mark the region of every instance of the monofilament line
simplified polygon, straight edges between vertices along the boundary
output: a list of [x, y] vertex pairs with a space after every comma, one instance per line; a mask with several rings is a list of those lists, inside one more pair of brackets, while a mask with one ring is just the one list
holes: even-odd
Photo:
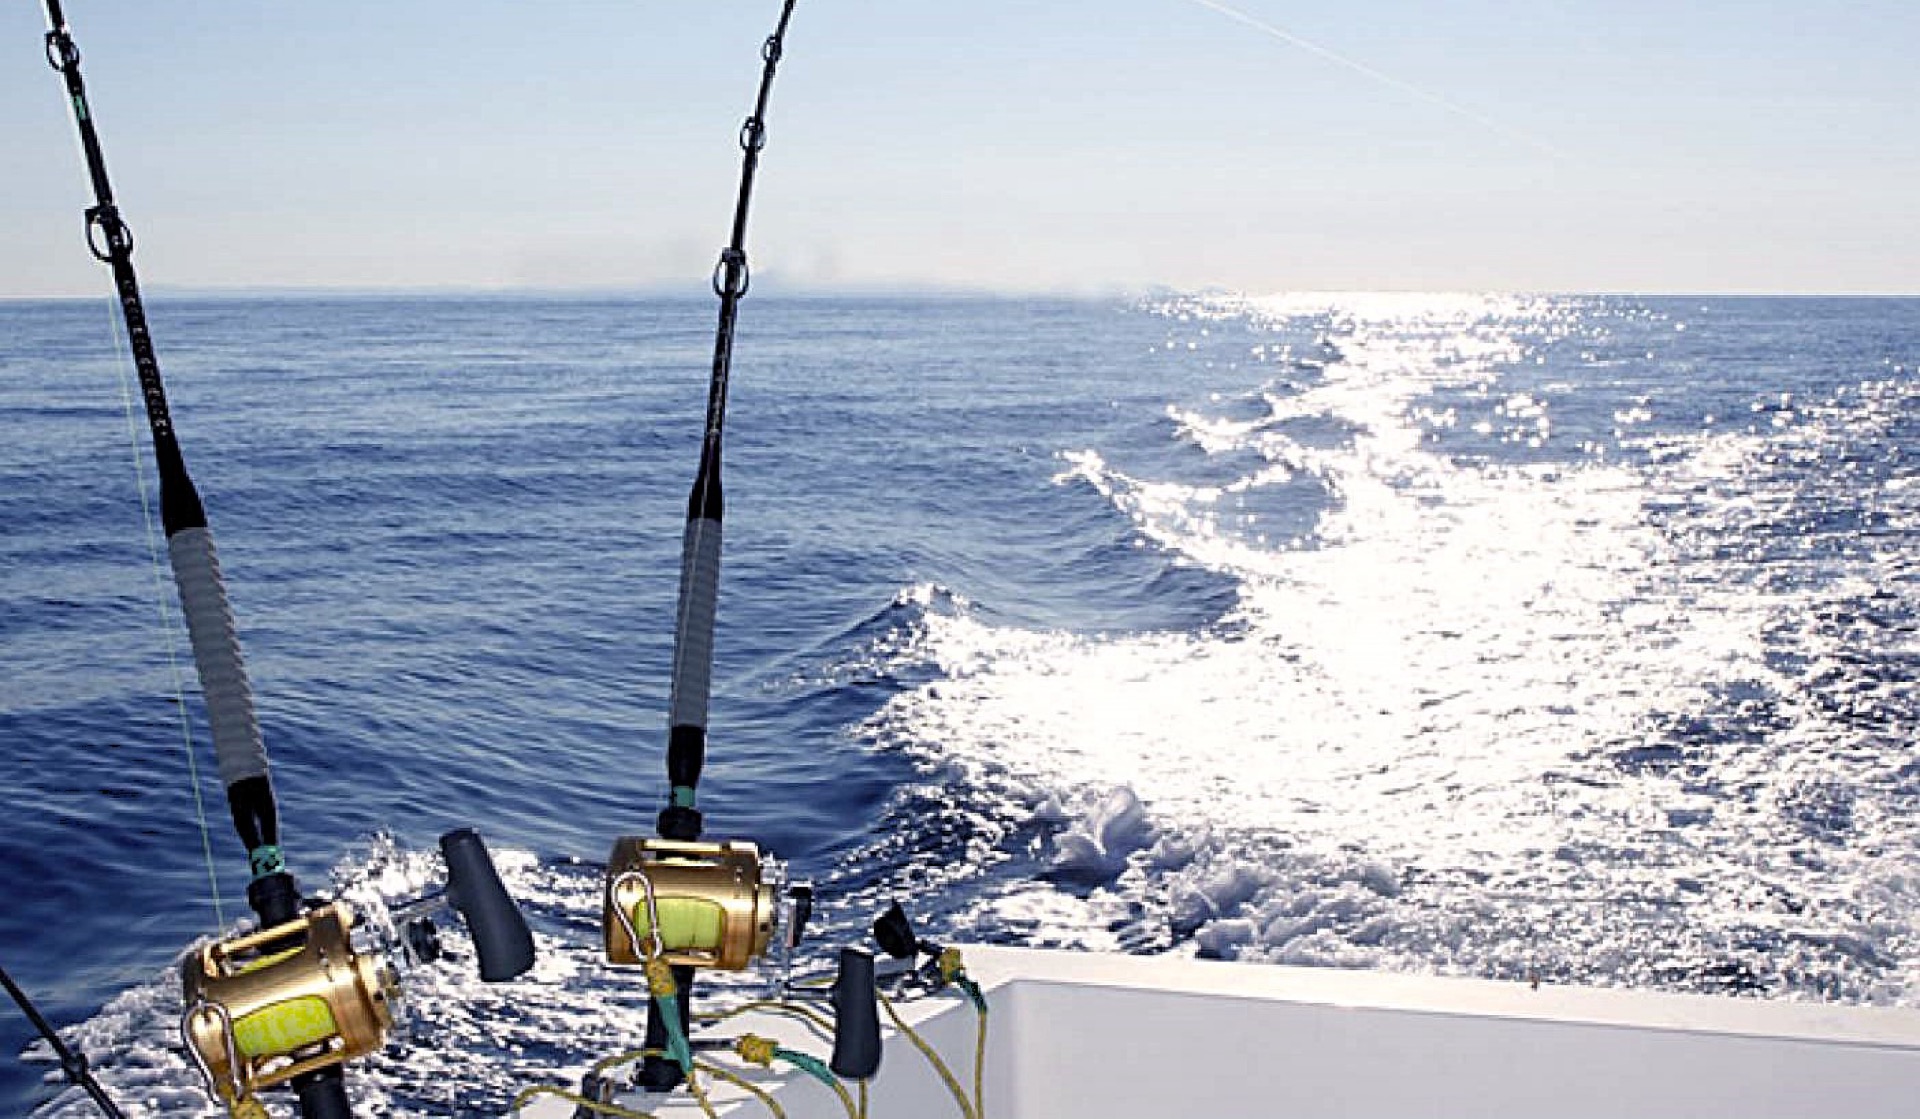
[[209, 827], [204, 805], [189, 712], [185, 697], [184, 681], [177, 656], [176, 631], [168, 606], [169, 590], [160, 557], [157, 532], [141, 460], [141, 428], [129, 373], [128, 348], [121, 333], [118, 301], [109, 299], [109, 326], [114, 346], [123, 359], [116, 363], [128, 428], [133, 470], [140, 500], [155, 590], [154, 600], [158, 608], [161, 641], [166, 652], [179, 719], [193, 802], [202, 842], [217, 930], [223, 933], [226, 927]]

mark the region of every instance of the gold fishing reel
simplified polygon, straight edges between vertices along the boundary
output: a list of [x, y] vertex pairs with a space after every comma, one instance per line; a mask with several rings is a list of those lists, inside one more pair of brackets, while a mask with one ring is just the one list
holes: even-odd
[[281, 925], [202, 946], [182, 963], [185, 1008], [180, 1029], [188, 1051], [223, 1102], [236, 1109], [258, 1091], [312, 1071], [358, 1058], [379, 1049], [392, 1022], [391, 1002], [397, 995], [397, 977], [391, 965], [375, 954], [356, 952], [350, 938], [355, 916], [346, 904], [334, 901]]
[[607, 959], [615, 965], [639, 965], [656, 956], [674, 965], [739, 971], [767, 953], [779, 925], [804, 923], [804, 916], [781, 919], [783, 871], [777, 861], [763, 857], [755, 844], [746, 841], [692, 842], [629, 836], [617, 840], [607, 868], [603, 925]]
[[197, 947], [181, 964], [185, 1005], [180, 1030], [187, 1049], [214, 1093], [238, 1116], [265, 1116], [258, 1091], [375, 1053], [393, 1027], [401, 974], [442, 956], [432, 917], [445, 908], [456, 912], [470, 937], [479, 977], [488, 983], [512, 980], [532, 968], [536, 951], [532, 933], [477, 833], [464, 827], [442, 835], [439, 844], [446, 875], [444, 888], [395, 906], [376, 890], [361, 890], [352, 905], [339, 900], [313, 908], [281, 924]]

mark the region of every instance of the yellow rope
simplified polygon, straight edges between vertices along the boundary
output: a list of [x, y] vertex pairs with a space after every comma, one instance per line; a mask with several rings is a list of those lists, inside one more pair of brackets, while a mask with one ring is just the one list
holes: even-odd
[[861, 1119], [864, 1111], [856, 1112], [854, 1101], [844, 1085], [836, 1079], [832, 1085], [850, 1119]]
[[985, 1119], [983, 1086], [985, 1053], [987, 1036], [987, 1013], [983, 1008], [978, 1015], [978, 1024], [974, 1066], [974, 1095], [975, 1119]]
[[[657, 1049], [640, 1049], [623, 1052], [604, 1058], [591, 1068], [594, 1074], [603, 1076], [617, 1067], [650, 1057], [665, 1057], [665, 1051]], [[694, 1077], [690, 1073], [686, 1078], [689, 1090], [707, 1116], [717, 1119], [711, 1105]], [[706, 1062], [696, 1062], [696, 1066], [713, 1070], [714, 1066]]]
[[858, 1082], [859, 1088], [859, 1096], [858, 1119], [867, 1119], [868, 1099], [868, 1082], [865, 1078]]
[[[736, 1053], [745, 1061], [765, 1067], [771, 1067], [773, 1060], [779, 1055], [779, 1046], [774, 1040], [749, 1033], [738, 1039], [735, 1046]], [[853, 1099], [843, 1084], [830, 1073], [824, 1073], [830, 1079], [824, 1079], [812, 1069], [791, 1061], [809, 1074], [809, 1079], [820, 1080], [837, 1093], [849, 1119], [858, 1119]]]
[[[697, 1102], [703, 1114], [709, 1119], [719, 1119], [692, 1069], [688, 1070], [686, 1077], [686, 1084], [690, 1093]], [[715, 1067], [703, 1062], [696, 1062], [696, 1068], [704, 1068], [711, 1069]]]
[[966, 977], [963, 956], [958, 948], [949, 947], [943, 950], [938, 959], [938, 967], [943, 978], [949, 983], [959, 983], [964, 987], [977, 1012], [978, 1022], [975, 1052], [973, 1085], [974, 1093], [974, 1119], [984, 1119], [983, 1073], [987, 1032], [987, 1007], [979, 988]]
[[670, 964], [661, 956], [649, 956], [644, 962], [644, 969], [651, 993], [655, 999], [666, 999], [675, 997], [677, 990]]
[[835, 1026], [832, 1021], [820, 1013], [805, 1006], [768, 1000], [754, 1000], [723, 1012], [704, 1013], [695, 1015], [696, 1020], [709, 1024], [721, 1022], [751, 1011], [758, 1010], [803, 1019], [830, 1037]]
[[604, 1058], [591, 1067], [594, 1075], [603, 1075], [615, 1067], [650, 1057], [665, 1057], [665, 1051], [657, 1049], [641, 1049], [623, 1052]]
[[658, 1119], [653, 1113], [633, 1110], [616, 1104], [600, 1102], [571, 1091], [550, 1085], [536, 1085], [523, 1090], [515, 1097], [510, 1106], [510, 1112], [517, 1114], [526, 1103], [538, 1096], [553, 1096], [596, 1114], [612, 1116], [616, 1119]]
[[883, 993], [875, 992], [879, 1002], [897, 1027], [927, 1059], [944, 1082], [961, 1110], [965, 1119], [980, 1119], [975, 1108], [947, 1065], [923, 1038], [901, 1019], [890, 1000]]
[[[765, 1105], [776, 1119], [786, 1119], [786, 1114], [777, 1101], [767, 1092], [731, 1071], [710, 1062], [700, 1061], [697, 1065], [705, 1071], [748, 1092]], [[701, 1097], [703, 1106], [706, 1101]]]

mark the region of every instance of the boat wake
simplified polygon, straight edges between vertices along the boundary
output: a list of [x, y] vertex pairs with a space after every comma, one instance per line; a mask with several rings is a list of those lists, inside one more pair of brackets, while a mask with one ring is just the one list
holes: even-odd
[[[1469, 298], [1329, 309], [1183, 301], [1162, 312], [1197, 337], [1225, 317], [1271, 322], [1276, 341], [1243, 356], [1261, 377], [1245, 395], [1167, 408], [1169, 447], [1130, 452], [1166, 472], [1154, 478], [1091, 448], [1063, 448], [1057, 484], [1108, 504], [1140, 546], [1233, 579], [1238, 601], [1198, 629], [1096, 634], [998, 624], [976, 608], [927, 615], [915, 647], [936, 678], [895, 695], [865, 729], [879, 746], [917, 760], [922, 779], [901, 792], [865, 861], [876, 892], [938, 889], [948, 935], [1302, 963], [1867, 1002], [1912, 1002], [1920, 875], [1914, 768], [1899, 745], [1916, 647], [1912, 580], [1887, 577], [1902, 560], [1859, 545], [1847, 507], [1865, 501], [1883, 517], [1912, 517], [1912, 496], [1890, 472], [1868, 491], [1780, 463], [1866, 456], [1901, 411], [1871, 382], [1798, 406], [1780, 430], [1661, 429], [1631, 388], [1585, 400], [1550, 363], [1592, 356], [1613, 328], [1525, 302]], [[1758, 511], [1836, 518], [1830, 553], [1809, 546], [1807, 524], [1755, 522]], [[1607, 432], [1559, 453], [1561, 425]]]

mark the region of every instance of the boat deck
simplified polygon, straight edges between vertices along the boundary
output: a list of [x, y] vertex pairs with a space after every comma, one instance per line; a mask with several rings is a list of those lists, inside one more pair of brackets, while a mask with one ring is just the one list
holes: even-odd
[[[1920, 1102], [1920, 1011], [1763, 1002], [1745, 999], [1557, 987], [1306, 968], [978, 947], [966, 949], [968, 971], [986, 988], [991, 1006], [983, 1110], [994, 1119], [1318, 1116], [1391, 1119], [1420, 1116], [1682, 1119], [1836, 1116], [1911, 1119]], [[959, 1117], [962, 1110], [923, 1056], [891, 1030], [869, 1110], [872, 1119]], [[976, 1015], [963, 999], [932, 998], [900, 1008], [966, 1086], [971, 1084]], [[845, 1116], [841, 1102], [827, 1088], [800, 1075], [760, 1078], [792, 1119]], [[829, 1046], [789, 1019], [740, 1025], [824, 1057]], [[713, 1093], [721, 1115], [767, 1114], [766, 1106], [733, 1090]], [[634, 1096], [633, 1104], [666, 1118], [699, 1114], [689, 1101]], [[553, 1119], [571, 1110], [550, 1103], [525, 1115]]]

